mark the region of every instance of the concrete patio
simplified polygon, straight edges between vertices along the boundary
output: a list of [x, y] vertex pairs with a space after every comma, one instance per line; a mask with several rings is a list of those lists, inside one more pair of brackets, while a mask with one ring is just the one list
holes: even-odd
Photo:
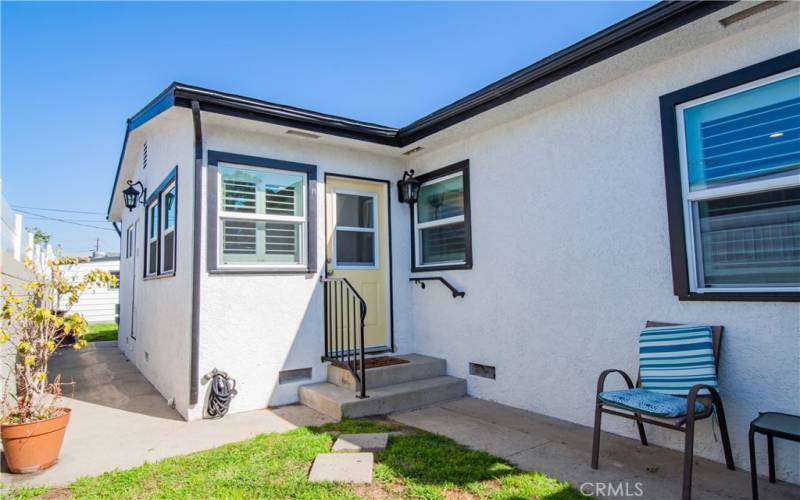
[[[62, 373], [65, 382], [75, 381], [75, 391], [66, 390], [65, 404], [73, 410], [59, 462], [49, 470], [29, 475], [0, 474], [0, 483], [6, 486], [64, 485], [82, 476], [99, 474], [117, 469], [126, 469], [172, 456], [181, 455], [247, 439], [261, 433], [284, 432], [296, 427], [321, 424], [330, 421], [328, 417], [300, 405], [229, 415], [222, 419], [186, 423], [112, 343], [95, 343], [80, 351], [64, 350], [52, 362], [52, 371]], [[524, 470], [539, 471], [571, 483], [578, 489], [585, 483], [628, 486], [629, 492], [643, 491], [639, 498], [656, 499], [680, 498], [682, 453], [655, 446], [641, 447], [637, 441], [604, 433], [599, 471], [590, 469], [591, 429], [585, 427], [483, 400], [466, 397], [415, 410], [391, 414], [391, 418], [401, 423], [447, 436], [465, 445], [508, 459]], [[694, 481], [694, 498], [713, 500], [750, 498], [749, 474], [742, 471], [730, 472], [722, 464], [696, 458]], [[800, 498], [800, 486], [783, 483], [769, 484], [765, 479], [759, 482], [761, 497], [779, 500]], [[598, 492], [595, 486], [584, 486], [584, 491], [594, 494]]]
[[[642, 447], [638, 441], [606, 433], [602, 434], [602, 441], [599, 470], [590, 469], [590, 460], [592, 432], [590, 428], [491, 402], [468, 397], [416, 410], [394, 414], [389, 417], [404, 424], [447, 436], [469, 447], [480, 449], [509, 460], [524, 470], [542, 472], [570, 483], [578, 489], [587, 482], [582, 491], [603, 498], [608, 496], [598, 494], [597, 484], [627, 487], [630, 496], [658, 500], [680, 498], [682, 475], [682, 453], [656, 446]], [[693, 484], [693, 498], [709, 500], [751, 499], [750, 472], [726, 470], [725, 465], [696, 457]], [[758, 482], [762, 499], [787, 500], [800, 498], [800, 486], [783, 483], [771, 484], [764, 478]], [[643, 493], [637, 496], [636, 482]]]
[[126, 469], [165, 458], [199, 451], [246, 439], [262, 433], [284, 432], [299, 426], [319, 425], [331, 419], [305, 407], [295, 406], [230, 415], [221, 420], [209, 420], [187, 423], [121, 353], [114, 342], [96, 342], [79, 351], [69, 349], [61, 350], [51, 363], [51, 373], [61, 373], [63, 382], [75, 381], [75, 390], [65, 387], [64, 405], [73, 409], [58, 464], [45, 471], [24, 475], [8, 474], [4, 468], [0, 475], [0, 484], [13, 487], [46, 485], [51, 486], [64, 485], [82, 476], [95, 475], [118, 469]]

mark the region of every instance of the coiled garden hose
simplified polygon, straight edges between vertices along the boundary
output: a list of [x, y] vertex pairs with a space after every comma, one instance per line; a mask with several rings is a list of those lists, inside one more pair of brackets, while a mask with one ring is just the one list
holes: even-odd
[[237, 393], [236, 388], [236, 381], [225, 372], [214, 369], [211, 373], [211, 382], [207, 405], [207, 413], [210, 418], [221, 418], [228, 412], [231, 400]]

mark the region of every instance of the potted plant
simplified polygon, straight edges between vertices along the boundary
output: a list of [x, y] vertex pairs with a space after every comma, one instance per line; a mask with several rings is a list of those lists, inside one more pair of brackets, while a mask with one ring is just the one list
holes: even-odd
[[[88, 324], [82, 315], [69, 312], [82, 293], [97, 286], [115, 285], [117, 278], [105, 271], [93, 270], [82, 276], [70, 269], [80, 262], [89, 260], [72, 257], [49, 259], [46, 266], [37, 266], [29, 259], [25, 259], [25, 266], [33, 276], [32, 280], [13, 287], [6, 283], [0, 285], [0, 347], [12, 346], [13, 362], [13, 376], [6, 379], [1, 402], [0, 427], [6, 461], [10, 472], [27, 473], [48, 468], [57, 460], [71, 410], [60, 406], [60, 376], [49, 377], [48, 362], [55, 351], [69, 336], [74, 337], [73, 349], [79, 349], [87, 344], [83, 337], [88, 331]], [[12, 377], [16, 390], [10, 389]]]

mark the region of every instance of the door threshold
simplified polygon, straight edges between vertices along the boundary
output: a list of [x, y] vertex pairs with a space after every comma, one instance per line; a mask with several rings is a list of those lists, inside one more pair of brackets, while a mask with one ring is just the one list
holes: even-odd
[[389, 347], [375, 347], [373, 348], [369, 348], [365, 349], [365, 354], [370, 356], [375, 355], [389, 353], [391, 353], [395, 351]]

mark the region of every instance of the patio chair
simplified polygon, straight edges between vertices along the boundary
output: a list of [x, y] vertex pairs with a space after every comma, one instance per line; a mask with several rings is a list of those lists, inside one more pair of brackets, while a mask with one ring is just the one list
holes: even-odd
[[[695, 422], [710, 417], [716, 412], [719, 424], [727, 469], [735, 470], [722, 401], [717, 388], [717, 375], [723, 326], [700, 327], [648, 321], [640, 336], [640, 363], [636, 386], [623, 370], [611, 369], [603, 371], [598, 378], [591, 464], [592, 469], [598, 469], [602, 413], [635, 420], [642, 445], [648, 445], [643, 423], [683, 432], [685, 437], [682, 499], [687, 500], [691, 499], [691, 492]], [[616, 391], [604, 391], [605, 379], [612, 373], [620, 374], [629, 388]], [[671, 366], [667, 370], [663, 368], [665, 364]]]

